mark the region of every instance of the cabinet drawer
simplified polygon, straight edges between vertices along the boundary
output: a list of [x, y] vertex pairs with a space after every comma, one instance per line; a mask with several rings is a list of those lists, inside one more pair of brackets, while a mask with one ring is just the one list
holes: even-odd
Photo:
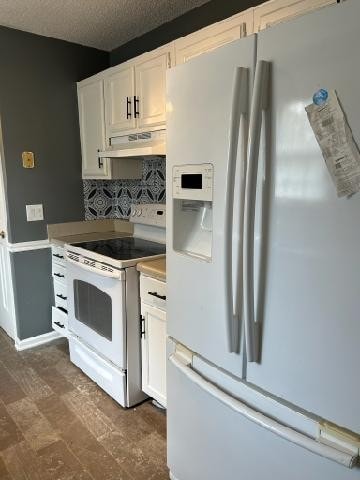
[[55, 279], [59, 282], [64, 284], [65, 286], [66, 284], [66, 270], [65, 266], [61, 265], [58, 264], [53, 262], [52, 267], [52, 274], [54, 278]]
[[57, 297], [55, 295], [55, 306], [58, 307], [64, 311], [68, 312], [68, 307], [67, 300], [61, 299], [63, 298]]
[[68, 315], [57, 307], [52, 307], [52, 325], [55, 330], [60, 331], [64, 330], [64, 334], [67, 333], [68, 325]]
[[62, 283], [57, 280], [54, 280], [54, 293], [55, 299], [60, 299], [66, 301], [67, 301], [67, 285]]
[[166, 283], [147, 276], [141, 275], [140, 280], [140, 295], [143, 302], [156, 306], [160, 308], [165, 309], [166, 305]]
[[52, 249], [52, 261], [60, 265], [65, 266], [65, 252], [63, 247], [57, 246], [53, 246]]

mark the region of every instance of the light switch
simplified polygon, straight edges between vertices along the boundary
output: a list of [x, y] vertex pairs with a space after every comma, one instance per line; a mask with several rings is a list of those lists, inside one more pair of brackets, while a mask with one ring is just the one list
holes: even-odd
[[26, 212], [27, 220], [28, 222], [33, 221], [39, 221], [44, 220], [43, 211], [43, 207], [42, 203], [37, 205], [26, 205]]
[[34, 168], [34, 153], [32, 152], [22, 152], [22, 159], [23, 167], [26, 168]]

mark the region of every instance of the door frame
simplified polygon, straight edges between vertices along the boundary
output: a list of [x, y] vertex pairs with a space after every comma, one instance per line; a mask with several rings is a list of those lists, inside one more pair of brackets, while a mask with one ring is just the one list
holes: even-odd
[[16, 316], [14, 296], [14, 286], [10, 258], [10, 254], [8, 238], [8, 226], [7, 203], [5, 178], [3, 161], [4, 161], [2, 138], [1, 131], [0, 132], [0, 191], [0, 214], [3, 221], [0, 226], [0, 230], [4, 230], [5, 234], [5, 239], [0, 238], [0, 248], [4, 251], [3, 260], [4, 261], [3, 270], [5, 281], [9, 283], [4, 285], [7, 289], [7, 303], [4, 302], [4, 309], [6, 309], [9, 317], [7, 322], [2, 325], [0, 325], [4, 330], [14, 341], [18, 339], [17, 331]]

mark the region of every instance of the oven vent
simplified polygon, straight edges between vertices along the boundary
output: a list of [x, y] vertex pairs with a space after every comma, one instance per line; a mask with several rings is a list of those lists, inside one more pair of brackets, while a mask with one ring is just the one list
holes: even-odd
[[128, 135], [128, 140], [129, 142], [141, 140], [148, 140], [152, 138], [152, 133], [150, 132], [143, 132], [141, 133]]
[[136, 158], [150, 156], [164, 156], [166, 153], [166, 129], [159, 129], [161, 130], [134, 133], [122, 136], [112, 137], [111, 136], [108, 148], [106, 150], [98, 152], [99, 158], [122, 158], [131, 157]]
[[138, 139], [140, 140], [151, 139], [152, 135], [152, 133], [150, 132], [142, 132], [144, 133], [139, 133], [138, 135]]

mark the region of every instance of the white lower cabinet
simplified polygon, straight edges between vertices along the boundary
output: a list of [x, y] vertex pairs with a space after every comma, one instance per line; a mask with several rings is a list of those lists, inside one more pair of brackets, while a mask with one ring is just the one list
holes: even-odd
[[[141, 301], [141, 340], [142, 362], [142, 390], [148, 395], [153, 398], [164, 407], [166, 407], [166, 311], [155, 304], [146, 303], [142, 296]], [[154, 284], [159, 287], [161, 283], [165, 290], [165, 283], [154, 280], [142, 274], [140, 280], [142, 293], [148, 290], [152, 293]], [[148, 297], [147, 301], [151, 302]]]
[[66, 272], [66, 265], [64, 248], [60, 246], [52, 246], [52, 271], [54, 294], [54, 302], [55, 304], [52, 308], [52, 328], [63, 336], [68, 336], [68, 316], [67, 295]]

